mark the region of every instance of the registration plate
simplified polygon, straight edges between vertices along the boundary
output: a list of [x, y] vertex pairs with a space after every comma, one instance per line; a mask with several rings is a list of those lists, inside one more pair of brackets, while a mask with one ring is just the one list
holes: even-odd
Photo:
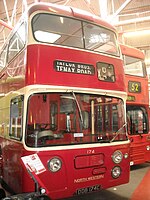
[[101, 189], [100, 185], [96, 185], [88, 187], [84, 188], [81, 188], [76, 191], [76, 195], [80, 195], [85, 194], [96, 191], [99, 191]]

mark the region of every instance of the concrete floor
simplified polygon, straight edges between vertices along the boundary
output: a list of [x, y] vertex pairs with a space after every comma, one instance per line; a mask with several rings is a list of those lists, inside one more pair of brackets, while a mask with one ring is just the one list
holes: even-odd
[[110, 188], [107, 190], [101, 191], [97, 193], [88, 194], [88, 195], [81, 196], [70, 198], [68, 199], [71, 200], [150, 200], [150, 163], [146, 163], [141, 165], [133, 166], [131, 167], [130, 178], [130, 182], [127, 184], [111, 188]]

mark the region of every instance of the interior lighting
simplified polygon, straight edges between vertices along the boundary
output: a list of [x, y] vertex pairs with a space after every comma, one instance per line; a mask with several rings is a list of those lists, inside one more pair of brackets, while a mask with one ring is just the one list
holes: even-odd
[[63, 25], [64, 21], [63, 17], [60, 17], [60, 21]]
[[62, 36], [61, 35], [54, 33], [47, 32], [39, 30], [37, 31], [35, 31], [34, 35], [35, 33], [35, 38], [39, 41], [53, 43], [58, 39]]

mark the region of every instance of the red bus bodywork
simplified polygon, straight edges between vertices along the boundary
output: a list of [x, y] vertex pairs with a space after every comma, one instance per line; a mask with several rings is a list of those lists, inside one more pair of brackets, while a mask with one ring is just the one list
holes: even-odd
[[[128, 92], [127, 105], [128, 130], [129, 136], [131, 142], [130, 157], [130, 165], [134, 165], [143, 163], [150, 160], [150, 142], [149, 121], [149, 103], [148, 82], [148, 77], [146, 71], [146, 67], [144, 63], [145, 56], [143, 52], [133, 47], [125, 45], [121, 45], [121, 49], [123, 56], [126, 56], [126, 61], [127, 63], [129, 59], [133, 59], [133, 63], [135, 62], [134, 59], [138, 60], [139, 62], [143, 63], [142, 69], [143, 73], [143, 75], [141, 76], [137, 74], [127, 73], [125, 75], [126, 83], [126, 87]], [[136, 112], [136, 109], [144, 109], [145, 119], [140, 116], [140, 113], [136, 115], [137, 119], [135, 120], [134, 114], [131, 114], [131, 112]], [[135, 64], [135, 68], [137, 64], [137, 69], [141, 68], [140, 67], [136, 62]], [[128, 118], [130, 117], [131, 119]]]
[[[82, 49], [37, 42], [31, 33], [30, 22], [34, 15], [41, 12], [81, 19], [95, 24], [99, 24], [103, 27], [115, 31], [112, 26], [91, 15], [83, 14], [72, 8], [64, 8], [51, 4], [36, 4], [28, 10], [28, 42], [22, 49], [10, 62], [6, 63], [6, 67], [0, 72], [0, 89], [1, 97], [0, 102], [2, 113], [0, 132], [1, 159], [1, 173], [3, 181], [16, 193], [30, 192], [34, 192], [34, 183], [33, 181], [21, 163], [21, 157], [36, 154], [38, 155], [46, 170], [38, 175], [38, 177], [47, 190], [48, 196], [52, 199], [66, 198], [70, 196], [83, 194], [90, 192], [99, 190], [126, 183], [129, 181], [129, 142], [123, 129], [124, 125], [116, 125], [122, 127], [110, 135], [111, 139], [104, 142], [97, 142], [96, 138], [100, 140], [100, 135], [94, 137], [94, 130], [91, 136], [84, 137], [95, 125], [94, 116], [91, 127], [84, 124], [84, 128], [83, 132], [71, 133], [70, 129], [73, 127], [73, 119], [77, 130], [81, 124], [76, 123], [81, 113], [79, 108], [74, 113], [73, 109], [74, 107], [72, 102], [65, 107], [61, 107], [61, 98], [77, 101], [75, 97], [66, 96], [67, 93], [76, 94], [78, 100], [83, 102], [85, 116], [90, 112], [103, 112], [99, 106], [95, 102], [101, 102], [102, 98], [106, 98], [108, 106], [112, 101], [113, 103], [110, 107], [110, 114], [113, 110], [115, 116], [116, 112], [124, 114], [120, 107], [119, 99], [125, 99], [126, 97], [123, 66], [120, 57], [95, 52]], [[29, 126], [35, 130], [35, 120], [41, 123], [46, 123], [42, 126], [50, 122], [51, 131], [47, 130], [50, 134], [53, 130], [56, 138], [59, 127], [68, 126], [64, 135], [51, 141], [42, 141], [39, 146], [32, 146], [32, 140], [36, 138], [31, 129], [31, 134], [28, 134]], [[113, 66], [115, 73], [115, 77], [114, 81], [100, 81], [98, 78], [98, 70], [97, 63], [107, 63]], [[49, 162], [54, 158], [58, 159], [56, 165], [61, 163], [60, 170], [53, 172], [49, 170]], [[75, 68], [78, 63], [78, 73], [73, 73]], [[102, 97], [92, 97], [101, 93]], [[122, 115], [118, 116], [121, 123]], [[59, 92], [63, 94], [60, 99]], [[64, 65], [68, 68], [65, 72]], [[88, 116], [85, 122], [89, 122]], [[119, 135], [120, 130], [124, 133]], [[58, 105], [55, 110], [56, 101]], [[48, 111], [52, 109], [51, 114]], [[68, 109], [66, 112], [62, 109]], [[57, 127], [53, 126], [57, 123]], [[112, 134], [116, 134], [115, 138]], [[115, 163], [113, 160], [115, 156]]]

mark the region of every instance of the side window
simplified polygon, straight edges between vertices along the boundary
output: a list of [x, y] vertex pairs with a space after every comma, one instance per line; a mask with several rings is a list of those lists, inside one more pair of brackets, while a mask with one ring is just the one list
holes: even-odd
[[24, 47], [25, 43], [26, 36], [25, 23], [22, 23], [15, 33], [14, 33], [10, 39], [10, 40], [8, 48], [8, 56], [7, 60], [9, 63], [11, 59], [19, 52], [20, 52], [23, 47]]
[[20, 97], [17, 97], [11, 100], [10, 109], [10, 137], [13, 137], [15, 139], [20, 140], [22, 136], [22, 129], [23, 113], [23, 96], [18, 96]]
[[131, 134], [140, 134], [147, 133], [148, 131], [148, 121], [147, 114], [145, 109], [141, 107], [136, 107], [130, 108], [132, 107], [127, 107], [127, 113], [128, 129], [128, 133]]

